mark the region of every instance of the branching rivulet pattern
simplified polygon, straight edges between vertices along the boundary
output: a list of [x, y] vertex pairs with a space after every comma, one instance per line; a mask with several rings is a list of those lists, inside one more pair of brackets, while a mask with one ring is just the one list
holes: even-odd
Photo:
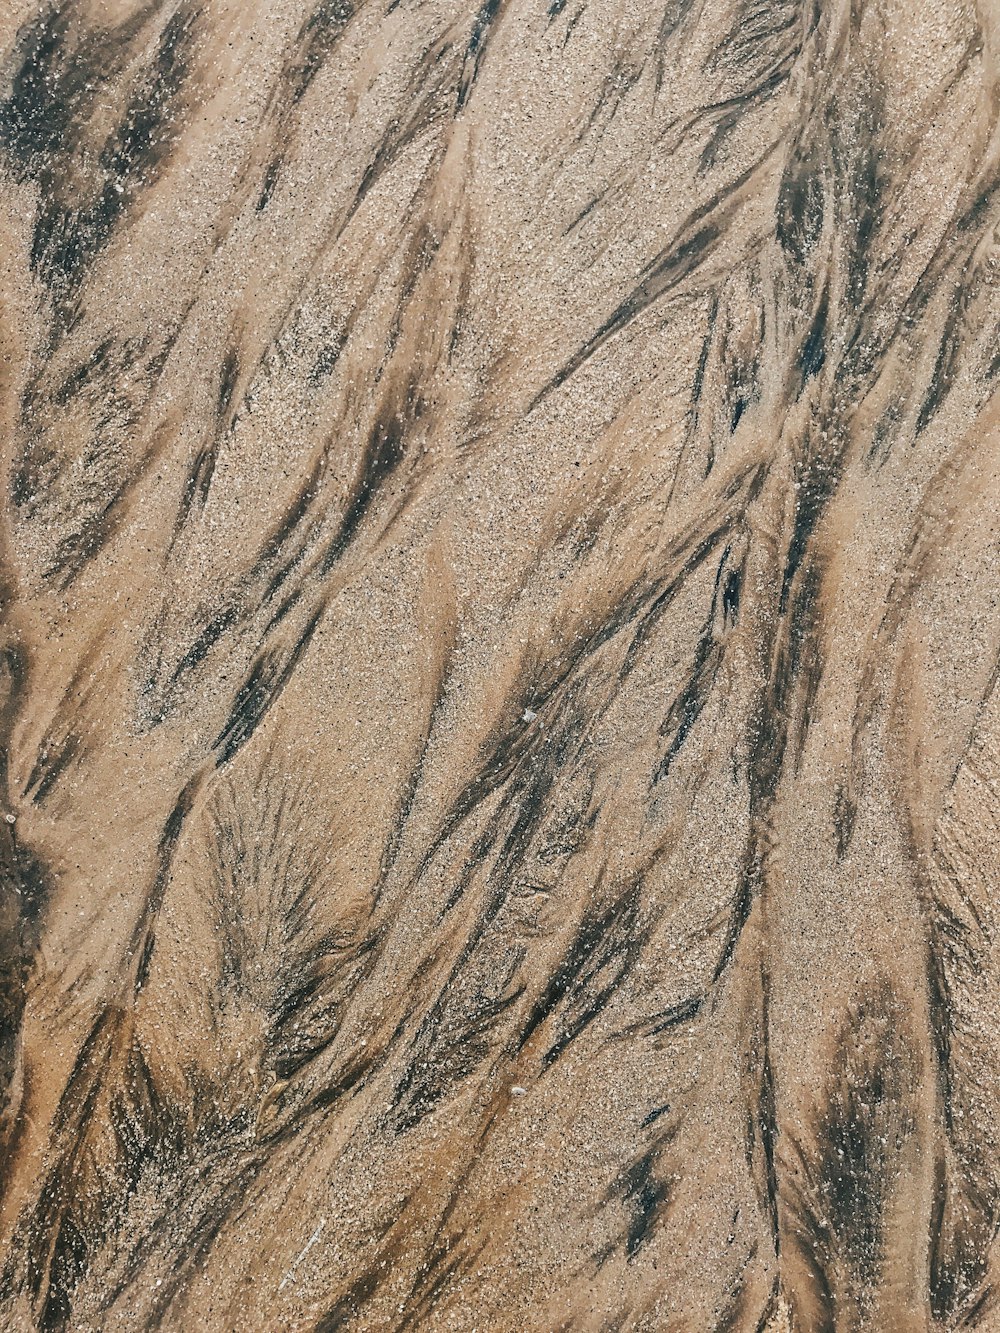
[[998, 561], [1000, 314], [1000, 13], [986, 0], [673, 0], [641, 7], [610, 0], [290, 0], [14, 1], [0, 18], [0, 407], [5, 445], [0, 588], [0, 1098], [2, 1321], [9, 1328], [715, 1330], [991, 1329], [1000, 1320], [996, 862], [1000, 752]]

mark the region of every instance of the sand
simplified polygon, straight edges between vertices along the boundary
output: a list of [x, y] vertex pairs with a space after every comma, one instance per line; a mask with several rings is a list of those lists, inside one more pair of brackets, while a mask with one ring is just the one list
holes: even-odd
[[441, 0], [8, 0], [0, 9], [0, 1324], [5, 1329], [524, 1333], [904, 1333], [1000, 1326], [1000, 908], [996, 901], [1000, 812], [1000, 5], [994, 0]]

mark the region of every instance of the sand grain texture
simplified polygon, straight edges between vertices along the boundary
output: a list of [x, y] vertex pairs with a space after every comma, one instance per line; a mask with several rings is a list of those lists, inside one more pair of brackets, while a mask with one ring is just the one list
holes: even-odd
[[399, 0], [8, 0], [0, 9], [0, 603], [0, 1326], [12, 1330], [458, 1330], [462, 1333], [825, 1333], [1000, 1329], [1000, 908], [996, 900], [1000, 813], [1000, 4], [989, 0]]

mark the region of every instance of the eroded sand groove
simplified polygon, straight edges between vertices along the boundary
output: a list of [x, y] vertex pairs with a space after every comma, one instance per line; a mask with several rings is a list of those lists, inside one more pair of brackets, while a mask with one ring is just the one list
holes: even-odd
[[1000, 340], [1000, 12], [994, 0], [550, 0], [240, 0], [10, 0], [0, 14], [3, 510], [0, 559], [1, 1324], [12, 1329], [862, 1330], [996, 1329], [1000, 1203], [998, 971]]

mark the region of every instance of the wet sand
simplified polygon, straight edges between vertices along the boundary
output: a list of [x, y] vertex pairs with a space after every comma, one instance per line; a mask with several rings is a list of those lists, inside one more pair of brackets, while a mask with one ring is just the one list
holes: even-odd
[[482, 0], [74, 0], [0, 7], [0, 816], [0, 1325], [5, 1329], [524, 1333], [910, 1333], [1000, 1327], [1000, 689], [1000, 6], [996, 0]]

